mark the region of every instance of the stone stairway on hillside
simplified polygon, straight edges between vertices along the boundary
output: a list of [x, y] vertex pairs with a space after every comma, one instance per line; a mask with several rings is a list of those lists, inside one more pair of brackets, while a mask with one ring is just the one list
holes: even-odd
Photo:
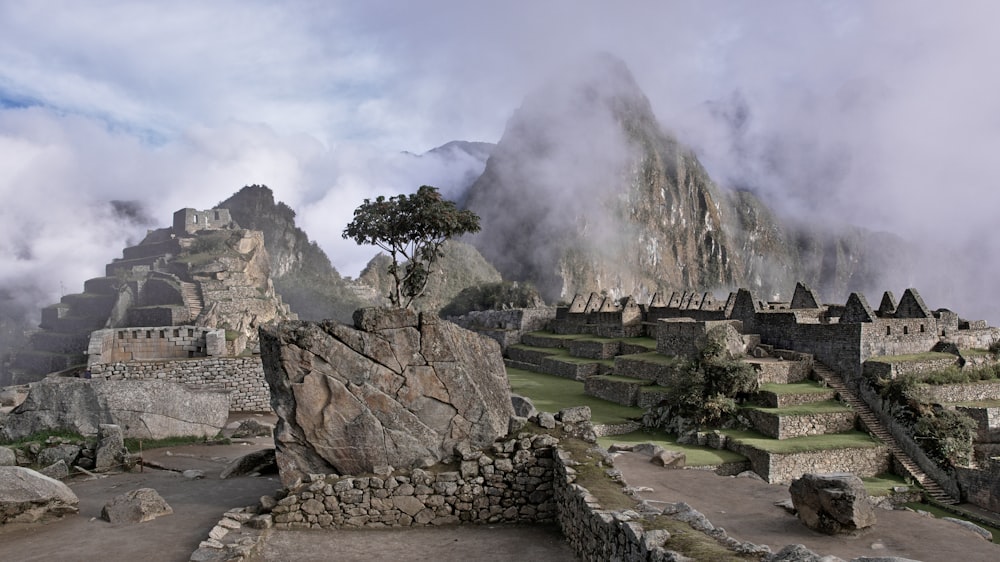
[[814, 362], [813, 371], [823, 382], [838, 393], [841, 399], [853, 408], [869, 432], [884, 443], [892, 456], [924, 489], [927, 496], [937, 502], [949, 505], [955, 505], [959, 502], [949, 494], [935, 481], [928, 475], [902, 450], [897, 441], [879, 419], [871, 408], [851, 390], [847, 386], [839, 375], [828, 367], [818, 362]]
[[198, 288], [197, 284], [181, 281], [181, 293], [184, 304], [189, 312], [192, 324], [197, 319], [203, 309], [203, 301]]

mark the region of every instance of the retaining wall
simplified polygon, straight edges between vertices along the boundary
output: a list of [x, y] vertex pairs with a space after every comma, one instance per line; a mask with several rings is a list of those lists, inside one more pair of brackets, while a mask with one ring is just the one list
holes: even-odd
[[988, 400], [1000, 400], [1000, 381], [979, 381], [971, 383], [935, 385], [925, 384], [921, 386], [922, 390], [931, 401], [941, 403], [970, 402]]
[[811, 435], [821, 435], [845, 432], [854, 428], [855, 415], [853, 411], [816, 413], [805, 415], [782, 415], [754, 408], [744, 408], [741, 412], [751, 421], [757, 431], [765, 435], [779, 440]]
[[163, 380], [184, 384], [195, 389], [230, 390], [230, 411], [271, 411], [269, 388], [265, 380], [260, 356], [246, 356], [241, 357], [224, 357], [96, 363], [90, 365], [91, 379], [122, 380]]

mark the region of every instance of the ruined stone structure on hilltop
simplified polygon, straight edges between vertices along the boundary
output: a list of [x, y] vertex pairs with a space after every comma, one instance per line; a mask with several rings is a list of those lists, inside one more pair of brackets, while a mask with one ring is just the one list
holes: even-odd
[[18, 353], [14, 360], [13, 371], [1, 384], [19, 384], [38, 380], [46, 374], [84, 364], [92, 332], [106, 328], [191, 326], [223, 329], [226, 352], [233, 356], [256, 345], [258, 326], [269, 321], [296, 318], [273, 288], [267, 251], [261, 231], [241, 229], [232, 219], [227, 209], [198, 210], [182, 209], [173, 214], [173, 227], [149, 231], [141, 244], [123, 249], [123, 257], [106, 265], [106, 276], [86, 280], [83, 293], [63, 296], [61, 302], [42, 309], [41, 331], [32, 335], [30, 348]]

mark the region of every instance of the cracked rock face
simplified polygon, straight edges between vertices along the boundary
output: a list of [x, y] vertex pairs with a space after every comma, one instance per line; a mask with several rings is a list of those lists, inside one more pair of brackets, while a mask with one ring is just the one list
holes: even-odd
[[862, 480], [852, 473], [837, 473], [817, 474], [807, 473], [800, 478], [792, 481], [789, 490], [793, 504], [801, 521], [811, 529], [827, 534], [852, 533], [876, 524], [876, 515]]
[[406, 468], [450, 458], [457, 443], [467, 442], [475, 448], [490, 445], [496, 438], [505, 435], [513, 409], [500, 349], [496, 342], [431, 315], [411, 311], [368, 308], [355, 312], [355, 327], [329, 322], [288, 322], [261, 328], [261, 351], [265, 375], [271, 388], [272, 404], [279, 418], [275, 433], [278, 467], [285, 484], [310, 473], [364, 474], [384, 465]]
[[145, 439], [158, 439], [174, 436], [214, 437], [224, 427], [228, 417], [229, 405], [229, 392], [193, 390], [179, 384], [159, 380], [139, 381], [107, 381], [49, 377], [31, 385], [27, 399], [8, 415], [0, 432], [0, 436], [14, 440], [45, 430], [55, 429], [72, 431], [86, 436], [97, 435], [100, 424], [114, 424], [121, 427], [124, 436]]

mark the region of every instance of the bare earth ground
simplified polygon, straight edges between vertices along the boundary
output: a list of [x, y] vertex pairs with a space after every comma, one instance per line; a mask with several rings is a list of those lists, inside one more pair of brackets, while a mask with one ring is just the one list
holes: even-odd
[[[271, 439], [257, 438], [245, 444], [188, 446], [145, 451], [144, 458], [173, 470], [200, 469], [207, 475], [204, 480], [188, 480], [176, 472], [146, 468], [144, 472], [119, 474], [95, 480], [73, 480], [68, 483], [80, 499], [80, 515], [47, 524], [0, 528], [0, 559], [24, 561], [76, 560], [125, 561], [186, 561], [226, 509], [256, 504], [260, 496], [273, 494], [281, 485], [276, 475], [218, 480], [218, 474], [228, 461], [254, 449], [271, 446]], [[788, 498], [787, 486], [770, 485], [754, 480], [723, 477], [699, 470], [667, 470], [649, 463], [647, 458], [625, 453], [615, 459], [629, 485], [650, 487], [653, 491], [640, 494], [643, 499], [665, 502], [686, 501], [736, 539], [769, 545], [775, 551], [788, 544], [801, 543], [821, 555], [832, 554], [847, 560], [860, 556], [899, 556], [928, 562], [956, 560], [981, 561], [1000, 560], [1000, 548], [954, 524], [900, 511], [878, 511], [878, 524], [860, 537], [829, 537], [809, 530], [773, 502]], [[259, 560], [382, 560], [464, 560], [503, 561], [542, 560], [558, 562], [576, 560], [555, 526], [488, 526], [350, 531], [273, 531]], [[112, 525], [99, 518], [102, 505], [110, 498], [140, 487], [154, 487], [173, 508], [174, 514], [136, 525]]]
[[624, 453], [615, 458], [615, 464], [622, 472], [629, 485], [649, 487], [654, 491], [638, 494], [642, 499], [666, 502], [686, 502], [706, 516], [715, 526], [724, 528], [729, 535], [739, 540], [768, 545], [775, 552], [786, 545], [800, 543], [820, 555], [834, 555], [847, 560], [857, 557], [903, 557], [927, 562], [978, 561], [1000, 561], [1000, 546], [986, 541], [976, 534], [950, 522], [923, 517], [913, 512], [877, 510], [877, 523], [872, 529], [857, 537], [832, 537], [807, 529], [797, 518], [773, 504], [789, 498], [787, 486], [769, 484], [753, 479], [718, 476], [711, 472], [696, 470], [670, 470], [651, 464], [646, 456]]

